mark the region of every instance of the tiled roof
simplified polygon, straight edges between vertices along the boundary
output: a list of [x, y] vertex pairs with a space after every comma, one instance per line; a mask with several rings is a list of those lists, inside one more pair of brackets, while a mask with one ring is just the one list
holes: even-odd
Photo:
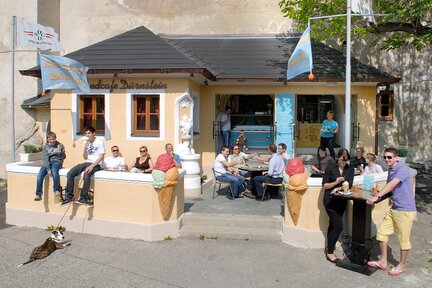
[[[89, 74], [122, 73], [200, 73], [206, 78], [212, 81], [286, 81], [286, 75], [287, 63], [300, 37], [287, 37], [283, 35], [271, 37], [213, 37], [195, 36], [191, 37], [159, 36], [142, 26], [68, 54], [65, 56], [76, 60], [89, 67]], [[341, 82], [345, 81], [345, 55], [339, 51], [321, 43], [312, 44], [315, 81], [322, 82], [334, 81]], [[368, 65], [361, 63], [352, 57], [352, 82], [382, 82], [393, 83], [400, 80], [391, 75]], [[20, 72], [25, 75], [40, 76], [39, 66]], [[300, 75], [290, 82], [308, 81], [306, 75]]]

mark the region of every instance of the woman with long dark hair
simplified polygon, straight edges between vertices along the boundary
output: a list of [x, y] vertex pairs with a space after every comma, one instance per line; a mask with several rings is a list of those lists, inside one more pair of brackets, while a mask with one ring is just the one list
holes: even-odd
[[329, 225], [327, 233], [327, 238], [326, 259], [334, 264], [341, 260], [334, 254], [336, 243], [343, 229], [343, 223], [342, 218], [347, 206], [347, 201], [344, 199], [336, 198], [332, 198], [331, 195], [333, 191], [341, 188], [344, 181], [348, 181], [350, 189], [352, 187], [354, 176], [354, 169], [348, 163], [350, 155], [347, 149], [340, 149], [337, 154], [337, 163], [328, 167], [324, 174], [322, 183], [325, 191], [323, 201], [324, 206], [329, 217]]

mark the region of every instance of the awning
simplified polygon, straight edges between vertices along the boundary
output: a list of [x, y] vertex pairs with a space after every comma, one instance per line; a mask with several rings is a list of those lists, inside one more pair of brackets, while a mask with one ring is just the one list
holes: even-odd
[[51, 96], [48, 92], [47, 94], [49, 95], [43, 96], [39, 95], [28, 99], [23, 101], [23, 102], [21, 105], [22, 108], [25, 109], [45, 108], [49, 108], [50, 106]]

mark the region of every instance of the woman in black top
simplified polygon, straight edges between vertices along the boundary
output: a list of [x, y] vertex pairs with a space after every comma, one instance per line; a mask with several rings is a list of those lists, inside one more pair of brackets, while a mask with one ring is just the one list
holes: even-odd
[[345, 149], [340, 149], [336, 155], [337, 163], [328, 167], [324, 174], [322, 183], [325, 191], [323, 201], [324, 206], [329, 217], [329, 225], [327, 233], [327, 242], [326, 259], [334, 263], [335, 263], [341, 260], [334, 254], [335, 246], [343, 227], [342, 217], [346, 209], [347, 203], [345, 199], [332, 198], [331, 194], [334, 189], [342, 187], [343, 181], [348, 181], [350, 189], [352, 187], [354, 176], [354, 168], [347, 163], [350, 159], [350, 153]]

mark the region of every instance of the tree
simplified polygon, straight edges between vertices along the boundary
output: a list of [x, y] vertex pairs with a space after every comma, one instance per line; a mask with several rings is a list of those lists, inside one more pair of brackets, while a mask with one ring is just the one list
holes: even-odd
[[[391, 14], [390, 16], [380, 17], [376, 17], [376, 23], [368, 23], [361, 17], [352, 17], [352, 34], [362, 37], [370, 35], [374, 37], [372, 45], [379, 45], [380, 49], [389, 50], [405, 46], [410, 46], [420, 51], [426, 47], [430, 47], [432, 43], [432, 28], [431, 24], [432, 10], [432, 0], [374, 0], [373, 3], [374, 12], [378, 14]], [[286, 17], [292, 18], [302, 31], [306, 26], [310, 17], [327, 16], [346, 13], [347, 0], [280, 0], [279, 6]], [[337, 18], [318, 20], [311, 22], [311, 29], [313, 37], [319, 40], [330, 38], [345, 39], [346, 16]]]

